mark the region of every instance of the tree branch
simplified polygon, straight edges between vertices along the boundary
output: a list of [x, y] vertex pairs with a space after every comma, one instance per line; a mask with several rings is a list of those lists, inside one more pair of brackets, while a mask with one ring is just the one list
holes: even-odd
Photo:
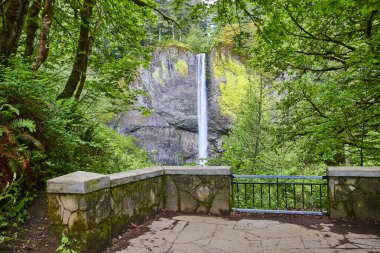
[[337, 40], [334, 39], [325, 34], [323, 35], [327, 38], [321, 38], [314, 35], [299, 24], [299, 23], [293, 16], [288, 8], [284, 6], [289, 16], [295, 25], [302, 31], [309, 36], [300, 36], [305, 38], [323, 41], [330, 42], [341, 45], [352, 51], [355, 51], [356, 49], [357, 48], [348, 45], [341, 41]]
[[320, 56], [325, 59], [329, 59], [332, 60], [337, 61], [345, 65], [347, 65], [345, 61], [339, 58], [340, 57], [332, 56], [335, 55], [329, 52], [320, 53], [318, 52], [308, 52], [298, 51], [298, 50], [294, 52], [301, 54], [306, 55]]
[[164, 20], [173, 22], [174, 23], [178, 26], [181, 31], [182, 31], [182, 29], [178, 22], [164, 13], [159, 9], [150, 4], [145, 2], [141, 0], [129, 0], [131, 1], [137, 5], [141, 7], [147, 7], [155, 11], [161, 15], [164, 19]]
[[314, 69], [310, 67], [306, 66], [296, 66], [290, 63], [286, 63], [289, 65], [294, 68], [301, 70], [307, 71], [318, 72], [324, 72], [340, 70], [348, 68], [346, 67], [348, 66], [334, 67], [330, 67], [319, 69]]
[[[256, 21], [258, 20], [260, 21], [262, 20], [258, 18], [251, 14], [243, 5], [240, 0], [236, 0], [239, 4], [245, 14], [248, 15], [248, 16], [255, 26], [258, 32], [264, 39], [267, 43], [273, 47], [272, 43], [271, 42], [264, 34], [260, 27]], [[274, 50], [276, 50], [275, 47]]]
[[311, 104], [313, 108], [317, 111], [318, 115], [324, 118], [328, 119], [328, 117], [322, 113], [319, 109], [314, 103], [306, 94], [304, 90], [302, 88], [302, 93], [305, 99]]

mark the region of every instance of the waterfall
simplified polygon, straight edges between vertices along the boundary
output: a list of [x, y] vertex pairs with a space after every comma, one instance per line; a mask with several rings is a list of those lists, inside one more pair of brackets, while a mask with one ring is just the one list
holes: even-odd
[[207, 102], [206, 79], [205, 53], [200, 54], [196, 55], [197, 63], [197, 91], [198, 113], [197, 115], [198, 119], [198, 156], [200, 160], [199, 164], [204, 166], [205, 162], [200, 159], [207, 158], [207, 149], [208, 145], [207, 134], [208, 130], [207, 121]]

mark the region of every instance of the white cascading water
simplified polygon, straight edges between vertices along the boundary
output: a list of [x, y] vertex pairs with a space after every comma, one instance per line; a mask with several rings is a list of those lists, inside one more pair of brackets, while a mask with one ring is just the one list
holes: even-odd
[[208, 139], [207, 134], [208, 130], [207, 115], [207, 102], [206, 79], [206, 71], [205, 54], [204, 53], [196, 55], [197, 63], [197, 91], [198, 113], [198, 140], [199, 164], [204, 166], [207, 156]]

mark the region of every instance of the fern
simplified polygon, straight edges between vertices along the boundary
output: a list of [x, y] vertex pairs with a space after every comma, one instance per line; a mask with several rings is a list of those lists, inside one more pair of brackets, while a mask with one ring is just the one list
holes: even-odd
[[29, 130], [29, 132], [35, 132], [36, 130], [35, 122], [33, 120], [27, 119], [16, 119], [9, 125], [13, 128], [25, 128]]
[[18, 116], [20, 113], [20, 111], [18, 109], [11, 105], [6, 103], [2, 103], [2, 101], [0, 101], [1, 105], [0, 106], [0, 117], [9, 116], [14, 116], [14, 115]]

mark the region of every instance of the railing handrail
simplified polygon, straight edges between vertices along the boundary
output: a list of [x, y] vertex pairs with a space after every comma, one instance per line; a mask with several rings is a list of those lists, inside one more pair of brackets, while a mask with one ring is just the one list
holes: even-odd
[[[247, 212], [270, 213], [293, 214], [322, 214], [326, 212], [325, 202], [327, 197], [327, 185], [326, 176], [285, 175], [246, 175], [232, 174], [232, 186], [234, 210]], [[257, 179], [255, 180], [248, 180], [250, 179]]]
[[235, 178], [248, 178], [267, 179], [311, 179], [318, 180], [325, 179], [325, 176], [302, 176], [296, 175], [292, 176], [284, 175], [248, 175], [232, 174], [232, 177]]

